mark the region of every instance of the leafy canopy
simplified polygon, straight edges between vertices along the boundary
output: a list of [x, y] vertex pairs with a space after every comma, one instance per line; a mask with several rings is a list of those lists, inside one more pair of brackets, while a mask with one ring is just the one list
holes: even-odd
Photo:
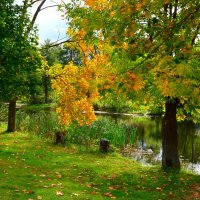
[[30, 21], [27, 9], [28, 9], [27, 4], [26, 6], [25, 1], [23, 6], [15, 5], [13, 0], [6, 1], [4, 0], [0, 2], [0, 59], [0, 86], [1, 84], [0, 92], [0, 96], [1, 100], [8, 101], [8, 100], [17, 99], [21, 96], [26, 94], [29, 92], [29, 88], [31, 81], [34, 78], [37, 66], [40, 65], [40, 57], [36, 49], [37, 40], [35, 27], [29, 30], [31, 22]]
[[[91, 106], [83, 107], [81, 100], [79, 105], [75, 104], [74, 100], [67, 103], [60, 103], [58, 109], [62, 119], [66, 116], [72, 120], [80, 120], [79, 116], [75, 114], [84, 112], [90, 114], [92, 110], [92, 103], [87, 95], [87, 91], [76, 93], [80, 86], [76, 86], [79, 82], [84, 85], [83, 76], [87, 84], [87, 88], [92, 88], [101, 93], [102, 88], [116, 92], [120, 95], [126, 95], [134, 100], [144, 104], [152, 101], [156, 104], [162, 105], [162, 103], [176, 99], [180, 101], [182, 108], [191, 114], [199, 110], [200, 97], [199, 92], [200, 52], [197, 46], [199, 40], [200, 18], [200, 3], [196, 0], [158, 0], [154, 1], [146, 0], [88, 0], [82, 1], [78, 0], [74, 0], [70, 3], [61, 5], [61, 8], [66, 14], [66, 18], [69, 19], [69, 24], [68, 33], [74, 42], [72, 46], [76, 46], [83, 55], [82, 67], [78, 68], [74, 66], [76, 74], [61, 75], [54, 83], [54, 87], [57, 91], [60, 102], [65, 102], [72, 93], [58, 89], [65, 86], [66, 82], [69, 84], [68, 89], [72, 87], [77, 95], [75, 99], [83, 98]], [[90, 66], [93, 70], [88, 70], [89, 75], [85, 76], [81, 71], [85, 70]], [[71, 65], [64, 67], [62, 74], [71, 69]], [[100, 75], [104, 81], [99, 84], [95, 77], [99, 77]], [[69, 106], [71, 111], [63, 111]], [[96, 61], [98, 57], [102, 57], [101, 61]]]

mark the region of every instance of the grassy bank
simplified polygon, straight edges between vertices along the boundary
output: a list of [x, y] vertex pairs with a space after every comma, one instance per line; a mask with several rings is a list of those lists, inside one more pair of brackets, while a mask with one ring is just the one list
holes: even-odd
[[199, 176], [185, 173], [168, 173], [163, 172], [157, 167], [144, 167], [133, 161], [122, 157], [118, 154], [112, 153], [106, 155], [95, 152], [91, 153], [83, 152], [78, 152], [76, 147], [71, 146], [69, 147], [56, 146], [29, 134], [18, 132], [11, 134], [4, 133], [5, 128], [1, 125], [0, 134], [0, 200], [13, 200], [17, 199], [22, 200], [40, 199], [47, 200], [66, 199], [64, 200], [76, 199], [91, 200], [114, 199], [136, 200], [179, 199], [198, 199], [199, 195], [200, 180]]

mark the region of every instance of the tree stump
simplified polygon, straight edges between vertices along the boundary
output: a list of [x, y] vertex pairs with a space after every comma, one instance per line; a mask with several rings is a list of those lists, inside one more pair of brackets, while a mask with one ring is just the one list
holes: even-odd
[[102, 139], [100, 140], [100, 144], [99, 148], [100, 152], [107, 153], [109, 149], [109, 141], [106, 139]]
[[55, 137], [56, 136], [55, 140], [56, 138], [55, 144], [64, 144], [65, 142], [65, 132], [60, 131], [56, 132], [56, 133]]

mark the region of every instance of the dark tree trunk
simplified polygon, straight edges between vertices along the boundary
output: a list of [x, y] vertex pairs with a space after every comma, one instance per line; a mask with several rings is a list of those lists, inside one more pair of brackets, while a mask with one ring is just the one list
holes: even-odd
[[64, 144], [65, 142], [65, 132], [59, 131], [57, 132], [56, 133], [55, 137], [56, 135], [56, 139], [55, 144]]
[[99, 148], [100, 152], [105, 153], [107, 153], [109, 149], [109, 141], [106, 139], [101, 139], [100, 142], [100, 144]]
[[16, 109], [16, 100], [10, 100], [9, 103], [8, 118], [8, 125], [7, 132], [14, 132], [15, 130], [15, 125]]
[[37, 100], [36, 95], [35, 93], [31, 95], [31, 98], [30, 103], [33, 104], [37, 104]]
[[176, 114], [178, 102], [178, 100], [173, 100], [175, 101], [167, 102], [165, 105], [165, 110], [166, 108], [165, 115], [163, 121], [162, 140], [162, 151], [163, 149], [162, 158], [162, 165], [163, 169], [180, 169], [180, 164], [178, 152], [178, 138], [177, 127]]

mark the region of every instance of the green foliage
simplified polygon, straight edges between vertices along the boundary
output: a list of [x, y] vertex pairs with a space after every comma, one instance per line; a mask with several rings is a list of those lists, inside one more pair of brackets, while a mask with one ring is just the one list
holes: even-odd
[[134, 144], [135, 140], [136, 133], [136, 129], [132, 127], [130, 127], [122, 123], [116, 123], [112, 120], [107, 118], [99, 118], [97, 121], [93, 122], [91, 126], [83, 125], [85, 126], [79, 126], [76, 124], [71, 125], [67, 128], [67, 132], [66, 141], [70, 143], [81, 145], [83, 145], [86, 147], [90, 147], [94, 145], [98, 147], [100, 139], [104, 138], [108, 139], [111, 145], [118, 148], [123, 148], [125, 145], [130, 144]]
[[0, 16], [1, 21], [0, 25], [3, 32], [0, 36], [0, 86], [1, 84], [0, 93], [0, 99], [6, 101], [14, 99], [19, 99], [21, 96], [29, 94], [30, 84], [33, 87], [34, 78], [36, 77], [36, 68], [41, 64], [39, 55], [36, 49], [37, 39], [34, 26], [31, 30], [28, 30], [31, 24], [28, 12], [28, 8], [25, 2], [23, 6], [13, 4], [13, 1], [1, 1], [0, 4], [1, 11]]
[[134, 111], [134, 105], [130, 99], [127, 99], [127, 97], [113, 93], [105, 93], [102, 97], [101, 99], [100, 99], [96, 102], [94, 107], [96, 107], [101, 110], [116, 112], [126, 112], [130, 113]]

